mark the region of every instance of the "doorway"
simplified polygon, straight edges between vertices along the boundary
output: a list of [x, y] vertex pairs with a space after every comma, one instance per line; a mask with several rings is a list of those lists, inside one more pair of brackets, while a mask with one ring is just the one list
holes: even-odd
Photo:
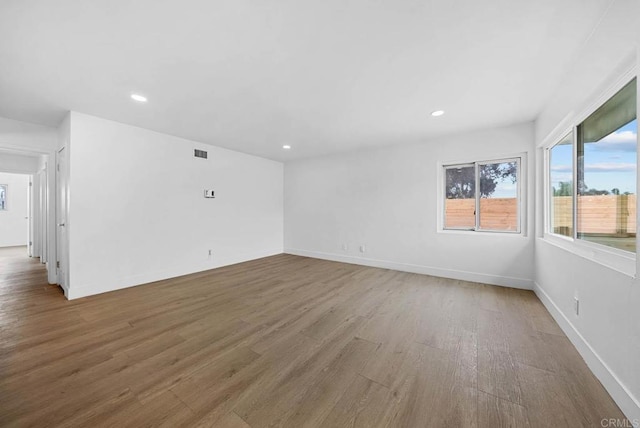
[[[45, 271], [46, 283], [56, 284], [55, 265], [56, 256], [55, 237], [55, 195], [55, 182], [54, 167], [48, 165], [50, 159], [55, 157], [55, 152], [50, 154], [39, 152], [21, 150], [17, 148], [0, 146], [0, 274], [0, 287], [8, 286], [4, 280], [12, 281], [21, 267], [28, 271]], [[13, 271], [13, 276], [7, 277], [9, 271]]]
[[22, 249], [26, 257], [32, 255], [32, 232], [31, 221], [33, 217], [32, 212], [31, 196], [32, 176], [25, 174], [21, 174], [0, 172], [0, 248], [11, 248], [15, 247], [16, 252]]

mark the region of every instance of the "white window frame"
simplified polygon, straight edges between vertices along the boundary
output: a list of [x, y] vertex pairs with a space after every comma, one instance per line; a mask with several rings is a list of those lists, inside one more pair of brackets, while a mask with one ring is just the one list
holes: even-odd
[[[576, 181], [577, 161], [576, 136], [575, 127], [571, 127], [564, 132], [555, 142], [544, 148], [544, 205], [545, 209], [544, 222], [544, 234], [552, 236], [555, 238], [573, 241], [576, 234], [577, 212], [577, 185]], [[551, 196], [551, 172], [550, 168], [551, 154], [552, 149], [566, 138], [571, 133], [572, 147], [572, 201], [573, 205], [572, 220], [572, 236], [570, 237], [565, 235], [557, 234], [552, 231], [553, 226], [551, 222], [552, 218], [552, 205], [550, 202]]]
[[[450, 169], [466, 168], [470, 167], [474, 167], [474, 179], [476, 183], [474, 198], [474, 206], [477, 206], [478, 189], [477, 188], [477, 178], [478, 172], [477, 165], [473, 162], [468, 162], [464, 163], [459, 163], [443, 165], [441, 167], [442, 175], [441, 186], [441, 197], [446, 199], [446, 171]], [[446, 229], [444, 226], [446, 218], [446, 206], [443, 199], [441, 209], [442, 221], [442, 229], [450, 231], [476, 231], [478, 223], [477, 219], [477, 215], [475, 215], [475, 223], [473, 227], [469, 228], [464, 228], [460, 227], [456, 228], [451, 227]]]
[[0, 207], [0, 211], [8, 211], [9, 209], [9, 186], [8, 184], [0, 183], [0, 185], [4, 190], [4, 207]]
[[5, 204], [3, 208], [0, 208], [0, 212], [3, 211], [8, 211], [8, 192], [9, 194], [8, 186], [9, 188], [8, 184], [0, 183], [0, 187], [1, 185], [4, 189], [4, 200]]
[[[497, 234], [511, 236], [525, 236], [524, 232], [525, 228], [526, 199], [524, 193], [526, 178], [526, 153], [520, 153], [501, 157], [499, 156], [470, 161], [469, 160], [456, 162], [438, 162], [438, 232], [443, 233], [466, 233]], [[479, 208], [480, 200], [479, 177], [479, 166], [484, 165], [498, 163], [508, 163], [511, 162], [517, 162], [516, 192], [517, 204], [517, 226], [515, 231], [506, 230], [484, 229], [480, 228], [480, 219]], [[473, 166], [475, 170], [474, 176], [476, 181], [475, 192], [475, 226], [472, 228], [449, 228], [445, 227], [446, 215], [445, 211], [446, 207], [445, 201], [446, 195], [446, 170], [452, 168], [469, 167]]]
[[[544, 218], [542, 239], [551, 244], [559, 247], [579, 256], [607, 267], [634, 278], [637, 276], [637, 254], [577, 238], [577, 128], [583, 122], [634, 78], [640, 81], [635, 64], [618, 77], [612, 85], [592, 98], [590, 102], [577, 114], [570, 113], [561, 122], [542, 142], [538, 147], [543, 150], [543, 208]], [[573, 171], [573, 236], [569, 237], [551, 232], [550, 175], [550, 150], [564, 138], [568, 133], [572, 133]], [[637, 99], [638, 107], [640, 107], [640, 99]], [[636, 118], [640, 120], [640, 115], [636, 114]], [[635, 241], [638, 244], [638, 234]], [[640, 164], [637, 157], [636, 164]], [[640, 180], [640, 173], [636, 179]], [[640, 149], [637, 153], [640, 157]], [[639, 249], [640, 245], [635, 246]]]

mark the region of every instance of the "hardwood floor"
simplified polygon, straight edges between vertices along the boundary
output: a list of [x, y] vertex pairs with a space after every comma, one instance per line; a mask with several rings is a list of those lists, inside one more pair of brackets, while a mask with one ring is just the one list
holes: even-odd
[[58, 288], [47, 284], [43, 266], [13, 249], [0, 249], [0, 426], [127, 426], [314, 427], [559, 427], [599, 426], [603, 418], [623, 418], [623, 415], [532, 292], [285, 255], [281, 255], [83, 299], [67, 302]]

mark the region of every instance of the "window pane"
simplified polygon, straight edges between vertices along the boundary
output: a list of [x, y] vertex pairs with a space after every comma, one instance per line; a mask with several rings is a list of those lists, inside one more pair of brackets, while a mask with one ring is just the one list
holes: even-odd
[[475, 167], [472, 165], [462, 165], [455, 167], [447, 167], [445, 170], [445, 218], [444, 227], [451, 229], [475, 229]]
[[570, 237], [573, 237], [573, 134], [569, 134], [560, 142], [550, 149], [549, 154], [549, 177], [551, 189], [550, 190], [550, 232]]
[[7, 185], [3, 184], [0, 184], [0, 211], [8, 209], [7, 208]]
[[636, 174], [637, 154], [636, 83], [635, 78], [588, 118], [578, 126], [577, 162], [578, 166], [577, 231], [578, 238], [631, 252], [636, 252]]
[[518, 169], [518, 163], [514, 161], [512, 162], [506, 162], [483, 164], [479, 164], [480, 192], [480, 210], [479, 225], [480, 229], [500, 231], [518, 231], [518, 191], [517, 187]]

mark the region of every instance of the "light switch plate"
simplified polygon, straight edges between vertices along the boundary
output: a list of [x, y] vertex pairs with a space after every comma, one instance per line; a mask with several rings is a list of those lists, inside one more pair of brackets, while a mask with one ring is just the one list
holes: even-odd
[[204, 197], [207, 198], [215, 198], [214, 190], [205, 190], [204, 193]]

